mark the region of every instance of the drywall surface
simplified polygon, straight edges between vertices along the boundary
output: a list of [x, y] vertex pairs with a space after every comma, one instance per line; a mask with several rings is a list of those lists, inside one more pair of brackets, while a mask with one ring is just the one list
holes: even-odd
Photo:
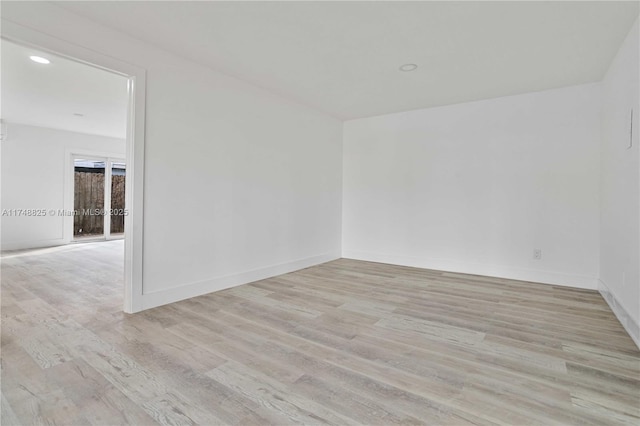
[[[603, 101], [601, 162], [601, 213], [600, 230], [601, 234], [600, 253], [600, 288], [620, 320], [640, 347], [640, 231], [639, 227], [640, 215], [640, 149], [640, 119], [639, 87], [640, 71], [639, 67], [640, 49], [638, 23], [637, 21], [621, 47], [602, 83]], [[633, 140], [630, 133], [632, 109], [633, 111]]]
[[[598, 190], [600, 123], [600, 84], [589, 84], [554, 90], [349, 121], [344, 123], [343, 257], [588, 288], [595, 288], [598, 274], [598, 237], [599, 207]], [[541, 249], [541, 260], [533, 259], [534, 249]]]
[[[72, 210], [72, 205], [65, 205], [66, 190], [71, 164], [71, 155], [75, 153], [114, 154], [124, 158], [126, 140], [12, 123], [7, 123], [7, 138], [1, 142], [1, 187], [0, 210], [2, 211], [1, 244], [3, 250], [50, 246], [68, 243], [71, 237], [67, 231], [65, 235], [64, 221], [70, 217], [63, 214], [66, 209]], [[36, 210], [31, 212], [16, 212], [16, 210]]]
[[179, 57], [46, 3], [2, 2], [2, 18], [28, 27], [146, 69], [146, 123], [144, 188], [143, 308], [152, 307], [334, 259], [340, 256], [341, 222], [342, 122], [322, 113]]

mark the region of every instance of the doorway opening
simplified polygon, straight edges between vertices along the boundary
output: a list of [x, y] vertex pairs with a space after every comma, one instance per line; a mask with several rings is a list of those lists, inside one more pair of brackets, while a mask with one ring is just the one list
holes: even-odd
[[[113, 149], [114, 145], [86, 147], [77, 145], [64, 147], [61, 152], [50, 153], [55, 144], [43, 144], [31, 151], [43, 158], [42, 164], [60, 171], [58, 175], [49, 173], [35, 164], [32, 156], [23, 170], [35, 170], [41, 175], [47, 174], [47, 179], [15, 180], [5, 176], [8, 168], [2, 168], [3, 182], [36, 182], [39, 193], [44, 195], [39, 203], [26, 203], [26, 197], [32, 192], [21, 183], [16, 186], [16, 197], [3, 197], [3, 207], [9, 199], [36, 206], [47, 214], [32, 226], [23, 226], [25, 232], [16, 232], [16, 238], [24, 237], [20, 244], [5, 240], [6, 232], [2, 236], [2, 250], [12, 250], [56, 246], [90, 240], [124, 240], [121, 246], [124, 288], [118, 290], [124, 293], [124, 312], [133, 313], [144, 309], [142, 274], [144, 132], [146, 70], [140, 67], [14, 23], [3, 21], [2, 41], [3, 125], [8, 125], [8, 132], [2, 131], [3, 164], [10, 164], [9, 151], [21, 148], [21, 143], [12, 143], [12, 139], [24, 136], [28, 126], [39, 128], [30, 132], [34, 139], [41, 139], [44, 130], [74, 131], [61, 126], [73, 126], [82, 121], [89, 126], [82, 133], [92, 138], [101, 134], [91, 127], [95, 111], [108, 116], [115, 110], [85, 102], [86, 110], [79, 110], [77, 100], [59, 103], [53, 110], [63, 114], [51, 118], [49, 122], [35, 121], [35, 109], [52, 104], [32, 98], [38, 93], [51, 95], [50, 100], [55, 101], [59, 89], [63, 89], [63, 98], [74, 91], [87, 97], [99, 91], [108, 97], [109, 91], [99, 84], [78, 90], [87, 79], [78, 75], [66, 84], [58, 84], [39, 78], [30, 83], [22, 81], [28, 66], [36, 66], [28, 60], [30, 56], [45, 58], [47, 63], [40, 62], [41, 71], [53, 76], [70, 64], [107, 75], [116, 76], [124, 83], [124, 108], [122, 136], [109, 135], [111, 139], [120, 138], [123, 148]], [[86, 160], [77, 164], [79, 173], [99, 175], [88, 187], [102, 188], [102, 195], [91, 202], [88, 208], [92, 214], [76, 216], [75, 178], [76, 160]], [[23, 54], [18, 61], [6, 55], [12, 49], [3, 49], [7, 42], [29, 51], [25, 62]], [[16, 85], [7, 78], [11, 73], [4, 72], [10, 64], [19, 64], [23, 69], [15, 69], [12, 75], [24, 83]], [[44, 238], [31, 238], [27, 243], [26, 236], [34, 235], [42, 229], [50, 230]], [[31, 120], [10, 118], [12, 104], [14, 113], [22, 113]], [[43, 190], [42, 182], [51, 183], [56, 192]], [[64, 250], [81, 250], [83, 246], [75, 244]], [[84, 223], [80, 216], [88, 216], [94, 220]], [[18, 229], [5, 223], [3, 217], [3, 229]], [[18, 87], [12, 99], [8, 89]], [[60, 137], [61, 143], [72, 139]], [[117, 241], [107, 243], [119, 245]]]

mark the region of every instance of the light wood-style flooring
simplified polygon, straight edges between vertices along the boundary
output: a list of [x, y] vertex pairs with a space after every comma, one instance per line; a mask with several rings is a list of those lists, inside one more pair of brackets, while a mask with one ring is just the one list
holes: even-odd
[[426, 270], [342, 259], [270, 279], [130, 315], [122, 314], [122, 241], [114, 241], [4, 254], [2, 261], [2, 342], [2, 425], [23, 424], [115, 425], [124, 424], [202, 425], [333, 424], [553, 425], [558, 424], [595, 425], [640, 424], [640, 353], [597, 292], [515, 281]]

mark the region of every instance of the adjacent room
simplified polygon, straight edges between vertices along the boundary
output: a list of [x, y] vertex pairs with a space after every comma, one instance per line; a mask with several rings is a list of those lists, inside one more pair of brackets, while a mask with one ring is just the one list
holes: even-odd
[[640, 425], [640, 1], [471, 2], [445, 1], [377, 2], [163, 1], [1, 2], [2, 111], [1, 115], [1, 421], [3, 425], [59, 424], [70, 425], [507, 424]]

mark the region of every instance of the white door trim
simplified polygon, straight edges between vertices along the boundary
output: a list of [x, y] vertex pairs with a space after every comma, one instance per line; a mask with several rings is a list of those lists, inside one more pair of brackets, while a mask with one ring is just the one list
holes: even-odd
[[125, 187], [125, 204], [129, 214], [125, 218], [125, 251], [124, 268], [125, 272], [124, 283], [124, 312], [133, 313], [142, 310], [143, 284], [143, 215], [145, 115], [146, 69], [137, 66], [40, 32], [5, 19], [1, 21], [2, 38], [24, 45], [35, 47], [39, 49], [127, 77], [128, 81], [129, 109], [128, 107], [126, 147], [127, 177]]

